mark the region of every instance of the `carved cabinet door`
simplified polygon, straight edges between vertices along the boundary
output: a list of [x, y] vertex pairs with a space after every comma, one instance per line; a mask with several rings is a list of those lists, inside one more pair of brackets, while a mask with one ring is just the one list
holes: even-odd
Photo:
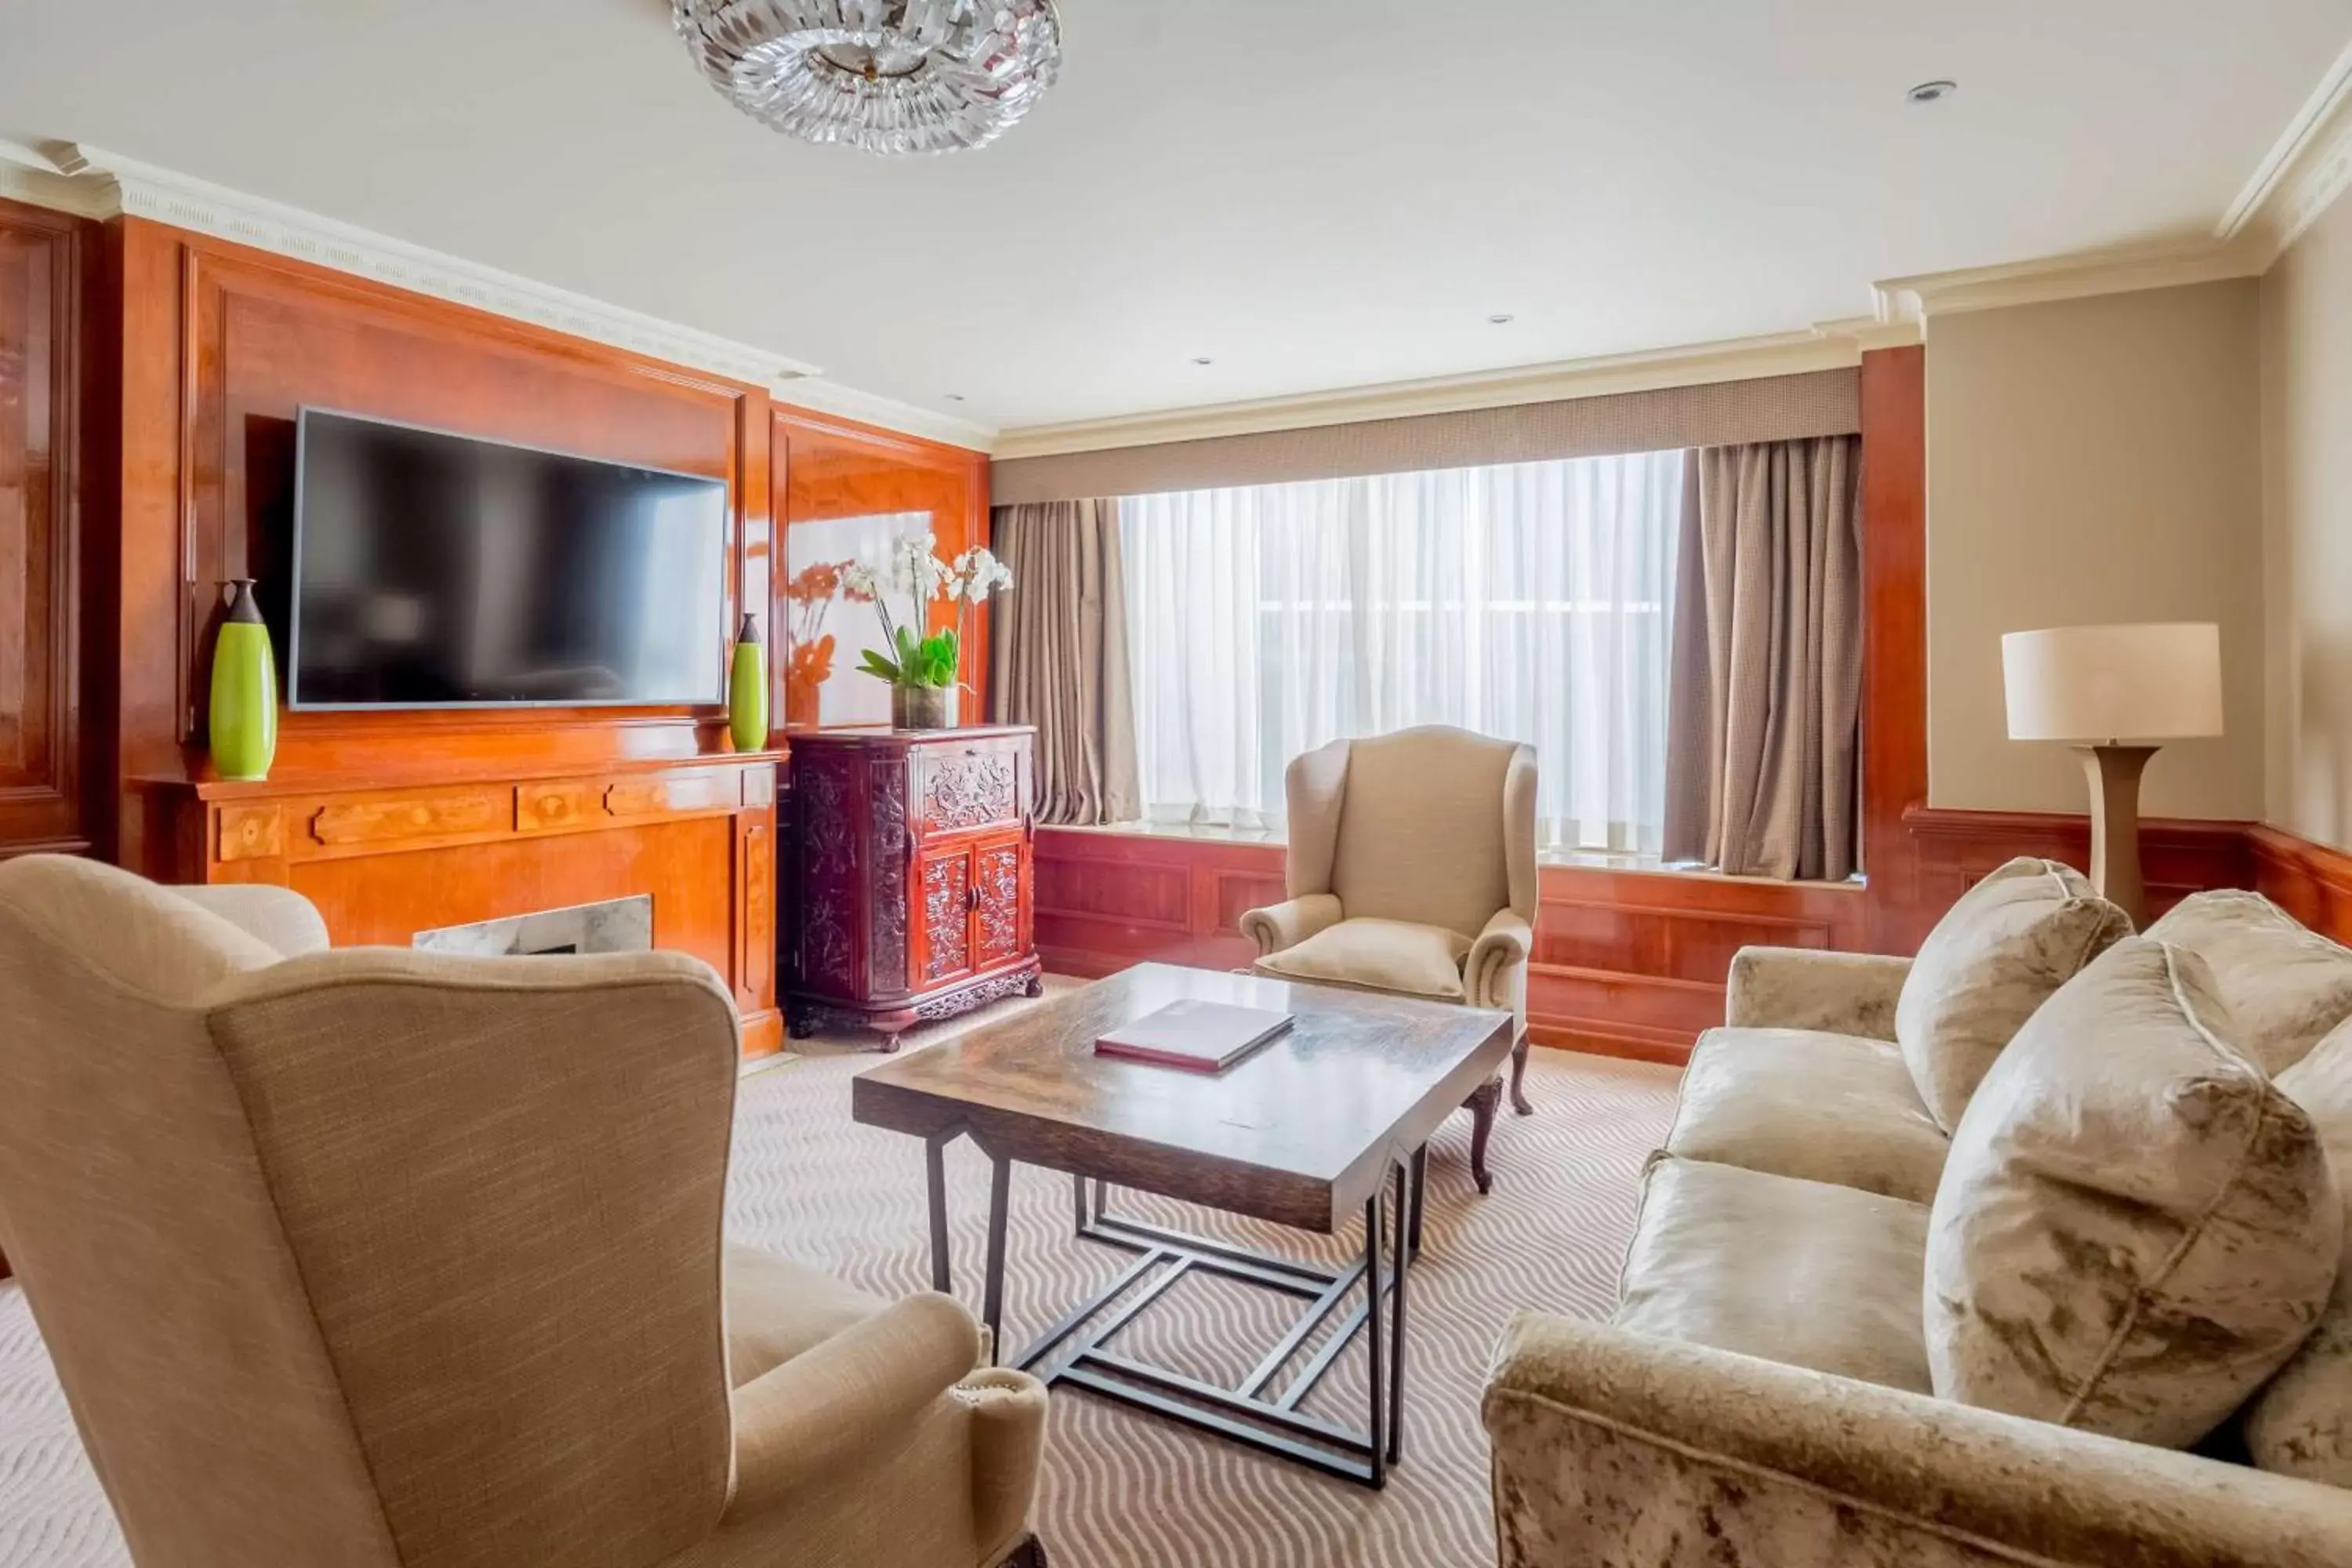
[[972, 848], [973, 912], [972, 943], [975, 967], [984, 969], [1022, 957], [1027, 952], [1030, 896], [1026, 848], [1023, 834], [1015, 832], [981, 840]]
[[926, 988], [972, 973], [976, 966], [973, 951], [974, 847], [968, 842], [922, 850], [917, 861], [912, 958], [918, 988]]

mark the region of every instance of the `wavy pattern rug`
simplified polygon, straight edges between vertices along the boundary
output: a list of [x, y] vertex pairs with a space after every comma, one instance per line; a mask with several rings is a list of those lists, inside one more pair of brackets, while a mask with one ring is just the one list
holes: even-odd
[[[1072, 1391], [1055, 1394], [1039, 1524], [1057, 1568], [1446, 1568], [1493, 1562], [1486, 1451], [1476, 1401], [1490, 1347], [1509, 1313], [1521, 1304], [1586, 1317], [1605, 1312], [1632, 1222], [1639, 1165], [1667, 1131], [1675, 1074], [1666, 1069], [1538, 1049], [1528, 1075], [1536, 1117], [1505, 1117], [1495, 1137], [1496, 1191], [1481, 1200], [1467, 1173], [1468, 1117], [1455, 1117], [1432, 1146], [1424, 1250], [1412, 1273], [1405, 1460], [1382, 1493], [1372, 1492]], [[829, 1053], [816, 1041], [810, 1056], [748, 1075], [741, 1087], [730, 1226], [737, 1239], [786, 1252], [881, 1293], [906, 1293], [929, 1282], [920, 1144], [849, 1121], [849, 1081], [878, 1057]], [[0, 1564], [9, 1568], [118, 1568], [128, 1562], [17, 1287], [0, 1284]], [[1074, 1238], [1067, 1178], [1024, 1168], [1014, 1175], [1006, 1339], [1023, 1343], [1061, 1310], [1117, 1275], [1129, 1255]], [[1134, 1324], [1121, 1346], [1195, 1373], [1237, 1382], [1287, 1325], [1289, 1305], [1247, 1289], [1190, 1279]], [[1123, 1193], [1116, 1208], [1159, 1223], [1328, 1259], [1354, 1249], [1353, 1237], [1320, 1238]], [[949, 1157], [958, 1291], [976, 1303], [986, 1204], [986, 1163], [964, 1142]], [[1365, 1359], [1360, 1343], [1346, 1353], [1307, 1406], [1359, 1426]], [[958, 1031], [951, 1025], [915, 1038], [919, 1046]]]

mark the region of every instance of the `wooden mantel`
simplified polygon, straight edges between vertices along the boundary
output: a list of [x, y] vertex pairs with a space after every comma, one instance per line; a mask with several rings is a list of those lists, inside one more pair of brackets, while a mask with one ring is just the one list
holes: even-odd
[[419, 931], [641, 894], [653, 900], [656, 946], [698, 955], [727, 979], [744, 1020], [744, 1053], [761, 1056], [780, 1048], [782, 1029], [775, 1001], [776, 798], [782, 752], [718, 752], [688, 756], [491, 769], [422, 757], [366, 778], [296, 769], [265, 782], [230, 782], [209, 776], [139, 778], [150, 847], [171, 846], [173, 880], [212, 883], [264, 882], [292, 888], [317, 904], [337, 945], [409, 945]]

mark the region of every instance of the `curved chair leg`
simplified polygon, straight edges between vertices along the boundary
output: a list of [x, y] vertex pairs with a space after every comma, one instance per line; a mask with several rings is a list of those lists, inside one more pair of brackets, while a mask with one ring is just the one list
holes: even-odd
[[1522, 1033], [1513, 1048], [1509, 1091], [1512, 1106], [1517, 1114], [1526, 1116], [1533, 1114], [1533, 1107], [1525, 1095], [1523, 1083], [1529, 1050], [1529, 1039]]
[[1474, 1116], [1471, 1159], [1473, 1175], [1481, 1195], [1490, 1193], [1493, 1183], [1486, 1158], [1488, 1143], [1503, 1091], [1503, 1083], [1499, 1077], [1481, 1085], [1465, 1102]]

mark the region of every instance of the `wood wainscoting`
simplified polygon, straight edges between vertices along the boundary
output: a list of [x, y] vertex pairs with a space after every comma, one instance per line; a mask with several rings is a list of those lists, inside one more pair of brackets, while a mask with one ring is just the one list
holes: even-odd
[[[1529, 1034], [1539, 1044], [1679, 1063], [1698, 1032], [1720, 1020], [1729, 956], [1741, 946], [1759, 943], [1851, 949], [1862, 946], [1867, 916], [1861, 886], [1786, 883], [1706, 875], [1547, 865], [1540, 871], [1539, 908], [1528, 984]], [[1097, 829], [1041, 827], [1037, 832], [1035, 914], [1038, 948], [1048, 972], [1094, 977], [1148, 960], [1223, 968], [1246, 967], [1256, 951], [1237, 923], [1244, 911], [1284, 899], [1283, 846]]]
[[[1902, 817], [1915, 867], [1916, 912], [1928, 924], [1977, 880], [2007, 860], [2019, 856], [2038, 856], [2087, 869], [2090, 863], [2090, 822], [2084, 815], [1980, 811], [1918, 806]], [[2251, 825], [2242, 821], [2147, 817], [2141, 824], [2143, 860], [2151, 917], [2158, 916], [2189, 893], [2214, 888], [2256, 886]]]
[[[1538, 1044], [1680, 1065], [1698, 1033], [1723, 1021], [1725, 984], [1732, 954], [1747, 944], [1910, 952], [1916, 943], [1880, 944], [1876, 930], [1926, 930], [1972, 883], [2011, 858], [2026, 854], [2088, 864], [2088, 816], [1916, 807], [1905, 815], [1899, 878], [1844, 884], [1780, 882], [1693, 872], [1544, 866], [1529, 986], [1529, 1036]], [[1095, 977], [1148, 960], [1219, 967], [1246, 967], [1255, 952], [1237, 923], [1244, 911], [1284, 898], [1281, 845], [1047, 826], [1037, 830], [1035, 911], [1038, 946], [1048, 972]], [[2151, 819], [2144, 825], [2144, 851], [2157, 913], [2195, 890], [2234, 887], [2258, 889], [2314, 930], [2352, 944], [2352, 855], [2265, 826], [2222, 820]]]

